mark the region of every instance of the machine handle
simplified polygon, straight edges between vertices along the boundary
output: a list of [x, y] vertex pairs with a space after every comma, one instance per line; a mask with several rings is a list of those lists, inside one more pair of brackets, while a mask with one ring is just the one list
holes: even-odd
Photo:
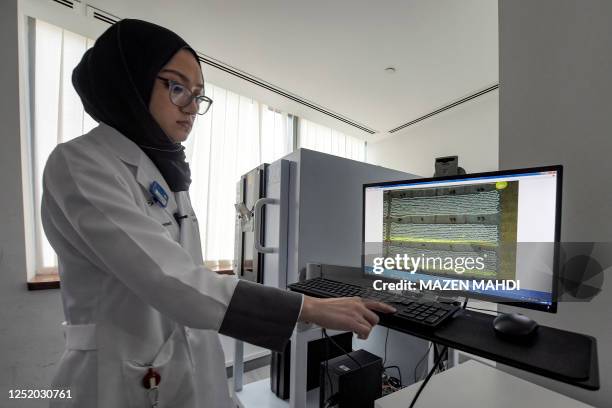
[[279, 200], [274, 198], [260, 198], [255, 202], [253, 210], [254, 224], [254, 246], [257, 251], [261, 253], [273, 253], [277, 251], [277, 248], [271, 247], [266, 247], [262, 245], [260, 241], [261, 215], [261, 210], [264, 206], [268, 204], [272, 205], [275, 204], [279, 204]]

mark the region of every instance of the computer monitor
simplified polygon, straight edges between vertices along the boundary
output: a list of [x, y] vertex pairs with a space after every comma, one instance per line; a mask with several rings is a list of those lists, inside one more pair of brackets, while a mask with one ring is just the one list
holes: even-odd
[[446, 293], [550, 312], [556, 312], [556, 286], [558, 274], [558, 245], [560, 233], [562, 166], [541, 167], [442, 177], [365, 184], [363, 194], [363, 248], [362, 265], [365, 276], [374, 281], [376, 289], [395, 288]]

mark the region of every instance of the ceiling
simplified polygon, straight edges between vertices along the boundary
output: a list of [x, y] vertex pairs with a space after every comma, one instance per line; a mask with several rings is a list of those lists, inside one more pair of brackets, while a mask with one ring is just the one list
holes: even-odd
[[[344, 124], [277, 95], [267, 95], [265, 91], [248, 88], [253, 86], [210, 67], [205, 68], [205, 79], [239, 92], [249, 92], [278, 108], [332, 125], [372, 142], [388, 136], [389, 130], [497, 83], [498, 79], [498, 33], [497, 0], [400, 0], [386, 1], [340, 0], [331, 1], [315, 0], [304, 1], [290, 0], [236, 0], [232, 1], [188, 0], [173, 2], [162, 0], [91, 0], [86, 3], [120, 17], [134, 17], [156, 22], [176, 31], [201, 52], [378, 132], [372, 135]], [[384, 69], [390, 66], [395, 67], [395, 74], [386, 73]]]

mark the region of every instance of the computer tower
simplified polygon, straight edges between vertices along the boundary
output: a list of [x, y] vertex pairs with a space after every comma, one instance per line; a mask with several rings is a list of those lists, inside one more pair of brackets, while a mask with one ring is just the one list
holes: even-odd
[[[341, 350], [352, 350], [352, 333], [348, 332], [331, 336], [332, 342], [326, 338], [317, 339], [308, 343], [307, 354], [307, 390], [311, 390], [318, 387], [320, 379], [319, 366], [321, 362], [327, 359], [339, 356], [345, 353]], [[290, 384], [290, 362], [291, 358], [290, 351], [291, 342], [288, 342], [283, 352], [272, 352], [270, 369], [271, 389], [278, 397], [285, 400], [289, 398]]]
[[361, 349], [329, 360], [320, 364], [320, 407], [357, 408], [374, 408], [374, 401], [382, 396], [382, 358]]
[[[271, 163], [265, 168], [263, 188], [258, 192], [253, 188], [244, 190], [244, 180], [238, 183], [236, 191], [236, 243], [234, 257], [234, 272], [239, 278], [262, 282], [267, 286], [284, 288], [305, 278], [307, 263], [353, 266], [355, 277], [361, 277], [363, 184], [387, 180], [406, 180], [417, 176], [399, 171], [306, 149], [298, 149], [288, 155]], [[388, 337], [388, 364], [401, 366], [402, 371], [412, 372], [418, 360], [428, 347], [428, 342], [401, 332], [391, 331]], [[382, 327], [375, 327], [367, 342], [353, 338], [354, 346], [382, 355], [386, 336]], [[243, 352], [245, 361], [265, 351], [248, 344]], [[289, 389], [288, 374], [271, 383], [271, 388]], [[278, 360], [274, 366], [277, 373], [287, 368], [285, 360]], [[231, 344], [224, 344], [227, 357], [231, 359]], [[255, 238], [259, 238], [258, 247], [264, 247], [263, 251], [255, 247], [256, 256], [250, 251], [256, 244]], [[252, 171], [250, 179], [257, 180], [257, 171]], [[318, 381], [319, 370], [318, 361], [314, 371]], [[255, 211], [257, 202], [265, 204]], [[288, 393], [279, 391], [279, 395], [288, 397]], [[222, 338], [223, 343], [230, 343], [229, 339]], [[406, 355], [406, 348], [412, 351]]]

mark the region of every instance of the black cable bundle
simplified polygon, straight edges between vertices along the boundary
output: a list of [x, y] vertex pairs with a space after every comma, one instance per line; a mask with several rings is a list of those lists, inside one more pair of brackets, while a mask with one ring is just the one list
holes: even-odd
[[443, 357], [447, 351], [449, 347], [445, 346], [442, 350], [438, 355], [434, 363], [432, 368], [429, 372], [427, 376], [419, 388], [412, 401], [409, 408], [413, 408], [418, 398], [426, 385], [440, 364]]

